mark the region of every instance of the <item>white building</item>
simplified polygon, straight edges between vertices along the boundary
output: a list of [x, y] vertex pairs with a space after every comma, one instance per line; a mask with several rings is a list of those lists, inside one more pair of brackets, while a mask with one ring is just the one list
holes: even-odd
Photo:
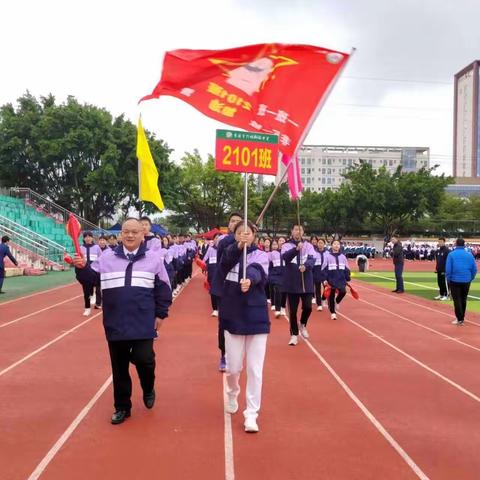
[[304, 145], [299, 152], [302, 181], [305, 189], [318, 192], [328, 189], [336, 190], [345, 180], [342, 176], [347, 170], [364, 162], [371, 164], [373, 168], [377, 169], [384, 166], [392, 173], [401, 165], [405, 172], [416, 171], [423, 167], [429, 168], [429, 147], [393, 147], [371, 146], [343, 146], [321, 145]]
[[456, 74], [454, 78], [454, 90], [455, 94], [454, 107], [454, 137], [453, 160], [453, 173], [454, 177], [462, 177], [467, 178], [480, 177], [480, 146], [479, 103], [479, 71], [480, 61], [476, 60]]

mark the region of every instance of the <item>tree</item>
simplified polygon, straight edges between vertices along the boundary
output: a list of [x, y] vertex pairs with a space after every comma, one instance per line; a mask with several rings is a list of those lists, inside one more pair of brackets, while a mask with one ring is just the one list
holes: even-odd
[[[241, 174], [229, 172], [215, 171], [213, 156], [209, 156], [207, 161], [203, 161], [197, 150], [193, 153], [187, 153], [182, 160], [181, 165], [175, 185], [176, 191], [183, 193], [172, 199], [171, 208], [175, 213], [169, 217], [168, 224], [177, 229], [193, 228], [198, 232], [212, 229], [226, 223], [228, 213], [233, 210], [243, 210], [243, 194], [244, 186]], [[252, 183], [250, 189], [254, 188]]]
[[444, 189], [453, 180], [445, 175], [437, 176], [432, 174], [435, 168], [427, 169], [422, 169], [416, 172], [403, 172], [400, 166], [392, 175], [383, 167], [375, 171], [370, 164], [364, 163], [357, 168], [350, 171], [344, 175], [348, 182], [345, 188], [350, 194], [358, 214], [363, 212], [374, 224], [380, 227], [383, 233], [390, 236], [400, 230], [410, 222], [415, 222], [427, 216], [435, 215], [438, 211], [445, 194]]
[[[10, 104], [0, 107], [0, 181], [3, 186], [28, 187], [95, 223], [106, 218], [111, 218], [121, 204], [126, 212], [132, 206], [147, 212], [155, 211], [153, 205], [138, 202], [138, 190], [136, 149], [136, 127], [122, 116], [115, 118], [106, 110], [87, 104], [81, 104], [73, 97], [69, 97], [63, 104], [57, 105], [52, 95], [38, 99], [28, 93], [19, 98], [17, 108]], [[160, 172], [159, 184], [167, 206], [170, 201], [170, 195], [174, 195], [172, 177], [178, 168], [169, 160], [170, 149], [164, 143], [149, 135], [149, 141], [153, 156]]]

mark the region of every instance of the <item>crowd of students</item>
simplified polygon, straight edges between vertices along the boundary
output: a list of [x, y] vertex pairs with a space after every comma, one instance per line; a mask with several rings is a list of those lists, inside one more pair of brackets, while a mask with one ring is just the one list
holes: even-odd
[[[402, 244], [404, 257], [406, 260], [417, 261], [435, 261], [441, 246], [440, 246], [438, 241], [417, 243], [413, 241], [404, 241]], [[466, 243], [465, 250], [469, 252], [478, 260], [480, 259], [480, 245]], [[393, 244], [390, 242], [385, 245], [383, 252], [383, 258], [391, 258], [392, 256]], [[446, 247], [450, 250], [455, 249], [455, 242], [451, 241], [446, 243]]]

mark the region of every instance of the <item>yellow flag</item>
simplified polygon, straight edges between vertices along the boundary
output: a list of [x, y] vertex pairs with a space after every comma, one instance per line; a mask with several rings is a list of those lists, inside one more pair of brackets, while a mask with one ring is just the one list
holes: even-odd
[[155, 204], [159, 210], [164, 210], [164, 205], [158, 186], [158, 171], [155, 165], [140, 118], [139, 119], [137, 133], [137, 149], [136, 151], [138, 160], [139, 192], [139, 200], [149, 201]]

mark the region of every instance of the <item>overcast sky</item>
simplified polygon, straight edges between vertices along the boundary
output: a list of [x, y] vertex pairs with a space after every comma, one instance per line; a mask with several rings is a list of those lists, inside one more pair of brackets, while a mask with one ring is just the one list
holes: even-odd
[[141, 109], [144, 126], [175, 149], [174, 157], [177, 161], [184, 152], [198, 148], [202, 154], [213, 153], [215, 131], [221, 124], [207, 118], [180, 100], [167, 97], [137, 105], [138, 98], [151, 92], [158, 81], [165, 51], [179, 48], [220, 49], [249, 44], [269, 42], [311, 44], [348, 52], [353, 46], [357, 49], [307, 138], [306, 143], [411, 146], [427, 146], [431, 148], [431, 162], [440, 164], [444, 173], [452, 173], [453, 75], [480, 55], [480, 2], [476, 0], [312, 0], [308, 1], [280, 0], [124, 1], [86, 0], [79, 2], [44, 0], [2, 2], [0, 21], [0, 103], [13, 102], [27, 90], [36, 95], [52, 93], [61, 101], [72, 94], [82, 101], [105, 107], [116, 115], [123, 113], [135, 123]]

